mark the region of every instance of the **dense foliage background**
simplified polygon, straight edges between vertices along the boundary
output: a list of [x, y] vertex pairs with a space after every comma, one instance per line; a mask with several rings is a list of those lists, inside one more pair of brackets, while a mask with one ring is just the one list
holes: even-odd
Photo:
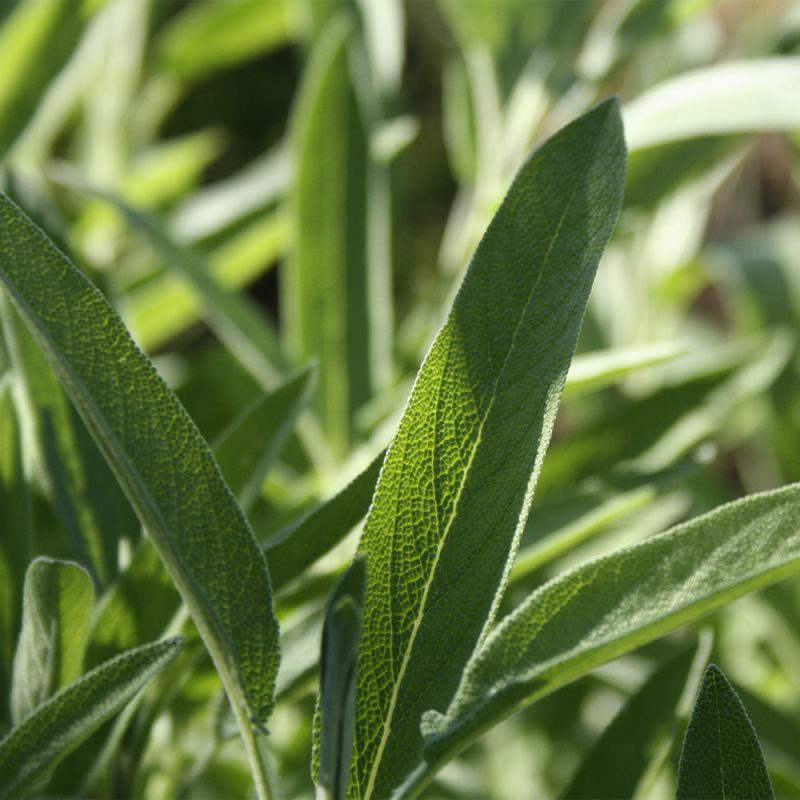
[[[597, 277], [573, 370], [504, 604], [505, 611], [565, 567], [654, 533], [738, 496], [800, 480], [800, 287], [798, 189], [800, 104], [800, 6], [777, 0], [429, 0], [228, 0], [205, 2], [126, 0], [0, 4], [0, 139], [6, 188], [104, 291], [211, 443], [257, 398], [314, 359], [320, 372], [309, 404], [262, 485], [254, 487], [249, 516], [259, 540], [268, 541], [363, 470], [388, 443], [418, 368], [481, 235], [529, 149], [609, 94], [619, 94], [631, 153], [623, 213]], [[698, 633], [688, 629], [630, 655], [565, 688], [492, 731], [440, 775], [433, 791], [447, 797], [599, 796], [604, 764], [629, 765], [638, 797], [662, 797], [673, 790], [676, 754], [691, 699], [662, 693], [675, 663], [690, 669], [686, 649]], [[130, 797], [232, 797], [251, 792], [247, 760], [224, 712], [216, 673], [198, 645], [153, 683], [106, 762], [97, 761], [109, 730], [96, 735], [57, 770], [47, 792]], [[778, 795], [800, 797], [800, 584], [790, 578], [707, 619], [703, 640], [736, 686], [756, 725]], [[334, 578], [353, 555], [355, 533], [276, 595], [287, 661], [270, 735], [286, 797], [312, 796], [309, 762], [322, 605]], [[32, 521], [36, 554], [78, 560], [91, 570], [100, 597], [124, 576], [140, 534], [134, 516], [96, 522], [114, 529], [109, 553], [87, 553], [80, 519], [90, 487], [59, 485], [64, 451], [42, 458], [42, 432], [28, 422], [26, 458], [35, 481]], [[134, 604], [131, 646], [161, 635], [148, 607]], [[146, 605], [174, 607], [172, 586], [145, 584]], [[4, 641], [0, 680], [7, 688], [13, 642]], [[627, 701], [612, 737], [598, 738]]]

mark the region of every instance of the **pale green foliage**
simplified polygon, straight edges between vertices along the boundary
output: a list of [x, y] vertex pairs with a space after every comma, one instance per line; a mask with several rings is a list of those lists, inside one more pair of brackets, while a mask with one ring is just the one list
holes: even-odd
[[77, 564], [39, 558], [30, 563], [25, 579], [22, 626], [15, 656], [11, 698], [12, 719], [16, 725], [53, 694], [79, 678], [83, 670], [83, 658], [89, 632], [94, 596], [94, 591], [89, 575]]
[[183, 644], [181, 638], [174, 638], [128, 651], [105, 663], [68, 686], [35, 709], [0, 742], [0, 792], [5, 796], [19, 795], [46, 770], [51, 768], [108, 718], [117, 712], [160, 670], [177, 657]]

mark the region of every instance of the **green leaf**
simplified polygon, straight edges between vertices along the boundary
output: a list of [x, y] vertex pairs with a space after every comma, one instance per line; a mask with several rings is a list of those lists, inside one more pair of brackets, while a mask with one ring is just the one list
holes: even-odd
[[369, 507], [385, 455], [385, 451], [379, 454], [357, 477], [338, 493], [302, 519], [278, 534], [264, 546], [275, 590], [280, 589], [302, 573], [306, 568], [336, 545], [363, 519]]
[[33, 114], [46, 87], [72, 54], [86, 22], [102, 3], [95, 0], [82, 1], [74, 3], [18, 3], [0, 28], [0, 156], [4, 156], [10, 146], [21, 132]]
[[0, 303], [4, 331], [14, 366], [21, 379], [23, 394], [31, 411], [41, 475], [58, 517], [71, 543], [75, 556], [86, 565], [99, 585], [106, 585], [116, 576], [119, 538], [138, 538], [140, 528], [128, 502], [89, 432], [65, 394], [56, 375], [38, 345], [6, 298], [2, 296]]
[[800, 569], [800, 529], [795, 525], [800, 504], [800, 484], [735, 501], [629, 548], [585, 564], [545, 584], [499, 624], [473, 658], [446, 713], [428, 712], [423, 718], [427, 763], [405, 786], [410, 793], [416, 792], [437, 768], [476, 737], [519, 708], [536, 701], [600, 665], [730, 603], [734, 599], [787, 576]]
[[15, 657], [11, 701], [12, 719], [16, 725], [53, 694], [78, 679], [83, 670], [83, 659], [89, 632], [94, 599], [94, 590], [88, 573], [77, 564], [45, 558], [38, 558], [30, 564], [25, 577], [22, 627]]
[[727, 800], [732, 797], [753, 800], [773, 800], [775, 796], [755, 730], [740, 699], [719, 668], [710, 663], [705, 672], [684, 740], [678, 772], [677, 800]]
[[315, 382], [316, 370], [312, 368], [303, 371], [271, 393], [259, 398], [236, 419], [221, 435], [214, 447], [216, 458], [226, 481], [244, 509], [248, 509], [256, 498], [266, 474], [292, 430], [299, 414], [307, 403]]
[[157, 55], [162, 69], [172, 71], [185, 80], [197, 80], [218, 69], [234, 65], [269, 50], [286, 44], [292, 33], [290, 26], [292, 19], [284, 0], [212, 0], [203, 4], [190, 6], [174, 17], [161, 32], [156, 43]]
[[364, 798], [388, 795], [421, 760], [420, 714], [430, 707], [444, 708], [455, 690], [463, 668], [494, 613], [527, 514], [599, 258], [618, 214], [624, 178], [625, 154], [617, 102], [611, 99], [571, 124], [534, 152], [520, 171], [475, 254], [449, 316], [423, 364], [397, 434], [387, 454], [359, 548], [367, 557], [368, 578], [357, 695], [357, 729], [349, 794]]
[[8, 700], [14, 652], [21, 623], [24, 577], [31, 555], [31, 519], [30, 496], [23, 465], [19, 422], [12, 396], [12, 382], [7, 374], [0, 382], [0, 481], [0, 588], [0, 726], [9, 720]]
[[659, 743], [665, 735], [671, 739], [675, 734], [676, 710], [690, 676], [697, 649], [689, 646], [662, 665], [652, 673], [641, 688], [629, 699], [596, 741], [581, 762], [580, 767], [560, 796], [572, 800], [613, 800], [635, 796], [637, 786], [648, 768]]
[[230, 351], [264, 388], [272, 389], [286, 369], [277, 340], [265, 317], [247, 297], [225, 289], [211, 273], [202, 256], [190, 249], [176, 245], [154, 216], [138, 211], [114, 194], [88, 185], [69, 169], [59, 169], [54, 176], [63, 185], [99, 198], [112, 205], [149, 244], [169, 268], [175, 270], [193, 289], [201, 300], [208, 323]]
[[[126, 569], [104, 595], [99, 603], [89, 645], [89, 663], [93, 666], [120, 651], [157, 638], [163, 634], [181, 603], [166, 570], [149, 540], [144, 538], [138, 545]], [[258, 399], [224, 432], [215, 444], [215, 455], [224, 477], [241, 502], [245, 504], [245, 492], [251, 494], [259, 485], [285, 440], [313, 382], [314, 370], [306, 370], [284, 384], [273, 393]]]
[[712, 135], [779, 130], [798, 130], [800, 124], [800, 57], [775, 57], [720, 64], [685, 73], [659, 84], [640, 95], [624, 108], [625, 130], [630, 149], [637, 150], [674, 141]]
[[341, 798], [346, 797], [355, 723], [356, 697], [356, 679], [363, 599], [366, 579], [365, 558], [357, 557], [336, 586], [328, 601], [322, 635], [319, 730], [315, 730], [315, 740], [319, 753], [317, 780], [323, 798]]
[[348, 16], [334, 18], [316, 45], [302, 81], [291, 125], [296, 177], [290, 194], [293, 229], [291, 258], [281, 276], [283, 328], [287, 349], [297, 361], [318, 357], [321, 377], [315, 404], [334, 455], [341, 458], [350, 447], [352, 415], [371, 397], [391, 352], [391, 308], [388, 302], [390, 284], [386, 260], [376, 257], [370, 216], [378, 213], [385, 196], [374, 190], [377, 174], [369, 159], [369, 144], [365, 121], [351, 77], [348, 56], [351, 28]]
[[688, 352], [688, 347], [679, 343], [666, 342], [586, 353], [575, 356], [569, 371], [564, 391], [564, 398], [576, 396], [614, 384], [618, 379], [634, 371], [673, 360]]
[[145, 684], [161, 669], [174, 660], [182, 648], [183, 640], [177, 637], [130, 650], [103, 664], [54, 696], [10, 732], [0, 743], [0, 793], [3, 797], [20, 796], [44, 773], [55, 765], [92, 732], [126, 705]]
[[266, 782], [251, 725], [262, 728], [270, 713], [279, 658], [277, 622], [271, 607], [271, 587], [265, 559], [243, 514], [225, 483], [209, 448], [181, 405], [130, 337], [116, 313], [97, 290], [8, 199], [0, 195], [0, 278], [111, 466], [175, 582], [211, 654], [233, 706], [259, 784]]

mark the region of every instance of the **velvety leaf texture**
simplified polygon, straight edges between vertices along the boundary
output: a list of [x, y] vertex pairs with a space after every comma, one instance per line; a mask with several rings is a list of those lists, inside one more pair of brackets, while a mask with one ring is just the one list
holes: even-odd
[[679, 767], [677, 793], [678, 800], [774, 800], [774, 793], [757, 735], [742, 703], [735, 691], [719, 668], [710, 663], [705, 672], [684, 740]]
[[189, 416], [126, 331], [118, 315], [96, 289], [11, 201], [0, 195], [0, 279], [111, 466], [175, 581], [210, 651], [243, 726], [262, 726], [271, 712], [279, 656], [277, 622], [272, 611], [270, 582], [265, 559], [241, 510], [224, 481], [211, 452]]
[[55, 692], [76, 680], [81, 675], [85, 648], [88, 639], [94, 596], [92, 582], [87, 572], [77, 564], [45, 558], [36, 558], [27, 569], [24, 588], [23, 623], [15, 655], [12, 691], [12, 718], [16, 724]]
[[126, 652], [103, 664], [51, 698], [12, 730], [0, 743], [0, 797], [19, 796], [46, 770], [51, 768], [105, 721], [124, 707], [157, 672], [176, 658], [184, 643], [180, 637], [151, 644]]
[[387, 454], [359, 549], [367, 556], [367, 585], [357, 689], [356, 739], [348, 794], [355, 797], [385, 797], [421, 759], [420, 715], [428, 708], [446, 708], [463, 669], [492, 614], [528, 510], [597, 265], [620, 208], [625, 166], [625, 150], [617, 103], [611, 99], [572, 123], [535, 151], [519, 172], [475, 254], [449, 316], [421, 368], [397, 434]]
[[583, 565], [543, 585], [498, 625], [471, 661], [446, 715], [430, 712], [423, 719], [428, 765], [409, 782], [418, 787], [432, 771], [482, 732], [522, 706], [543, 697], [594, 668], [731, 602], [736, 598], [800, 570], [800, 484], [735, 501], [641, 543]]

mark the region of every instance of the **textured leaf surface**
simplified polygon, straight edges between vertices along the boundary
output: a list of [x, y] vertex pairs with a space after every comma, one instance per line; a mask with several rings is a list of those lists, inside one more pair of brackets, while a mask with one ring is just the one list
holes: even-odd
[[543, 585], [495, 629], [471, 661], [447, 713], [430, 712], [423, 717], [428, 765], [413, 782], [419, 786], [424, 772], [431, 772], [478, 735], [522, 706], [535, 701], [598, 666], [731, 602], [735, 598], [785, 577], [800, 568], [800, 526], [796, 525], [800, 502], [800, 485], [746, 497], [649, 539], [640, 544], [586, 564]]
[[271, 711], [278, 660], [278, 627], [271, 606], [271, 588], [265, 559], [242, 512], [223, 479], [210, 450], [178, 401], [128, 335], [118, 316], [102, 296], [10, 200], [0, 196], [0, 278], [110, 464], [172, 576], [204, 638], [246, 735], [249, 721], [262, 726]]
[[293, 231], [292, 257], [282, 275], [282, 309], [285, 314], [285, 339], [288, 350], [299, 360], [318, 357], [320, 365], [320, 383], [315, 403], [334, 454], [341, 457], [348, 449], [352, 414], [371, 397], [375, 370], [389, 352], [391, 337], [391, 309], [386, 307], [389, 288], [385, 262], [371, 257], [368, 215], [377, 211], [377, 198], [368, 191], [370, 172], [367, 131], [347, 61], [351, 27], [346, 17], [335, 18], [316, 44], [299, 92], [292, 127], [295, 150], [295, 180], [290, 194]]
[[397, 434], [386, 457], [359, 549], [366, 555], [368, 580], [358, 678], [356, 737], [349, 794], [362, 797], [386, 796], [421, 759], [420, 714], [430, 707], [444, 708], [458, 685], [459, 676], [491, 616], [528, 509], [579, 330], [596, 267], [619, 210], [625, 167], [624, 145], [616, 101], [605, 102], [558, 133], [533, 154], [521, 170], [477, 250], [449, 316], [423, 364]]
[[638, 97], [624, 109], [625, 129], [631, 151], [668, 142], [713, 134], [726, 134], [772, 130], [796, 130], [800, 128], [800, 57], [777, 57], [716, 65], [680, 75], [652, 88]]
[[25, 579], [22, 628], [15, 656], [12, 690], [12, 720], [18, 723], [53, 694], [79, 678], [82, 672], [85, 647], [88, 637], [94, 598], [94, 590], [88, 573], [77, 564], [45, 558], [37, 558], [28, 568]]
[[727, 800], [735, 798], [754, 800], [773, 800], [774, 793], [756, 732], [739, 697], [719, 668], [710, 663], [705, 672], [684, 740], [679, 767], [677, 794], [678, 800]]
[[141, 530], [138, 522], [107, 463], [66, 395], [46, 358], [14, 309], [9, 307], [6, 297], [1, 297], [0, 302], [3, 312], [3, 327], [15, 369], [20, 378], [24, 396], [31, 411], [37, 449], [37, 460], [51, 501], [72, 546], [75, 557], [87, 566], [96, 582], [103, 587], [117, 575], [118, 540], [125, 537], [136, 538]]
[[267, 543], [265, 551], [275, 590], [284, 586], [343, 539], [366, 516], [384, 458], [385, 452], [381, 452], [351, 483], [304, 518], [281, 533]]
[[45, 771], [51, 768], [105, 721], [122, 709], [156, 673], [176, 658], [183, 645], [181, 637], [151, 644], [126, 652], [100, 666], [54, 696], [10, 732], [0, 743], [0, 797], [20, 796]]
[[[102, 597], [96, 614], [89, 645], [89, 664], [94, 665], [125, 649], [156, 639], [163, 634], [180, 605], [180, 600], [166, 570], [148, 538], [138, 544], [126, 569]], [[225, 480], [242, 503], [257, 489], [284, 442], [313, 382], [313, 371], [305, 371], [287, 382], [270, 394], [261, 397], [223, 432], [213, 448]]]
[[8, 700], [14, 653], [21, 622], [24, 578], [31, 554], [31, 516], [29, 491], [23, 467], [19, 422], [12, 398], [11, 382], [7, 377], [0, 384], [0, 462], [0, 726], [9, 720]]

